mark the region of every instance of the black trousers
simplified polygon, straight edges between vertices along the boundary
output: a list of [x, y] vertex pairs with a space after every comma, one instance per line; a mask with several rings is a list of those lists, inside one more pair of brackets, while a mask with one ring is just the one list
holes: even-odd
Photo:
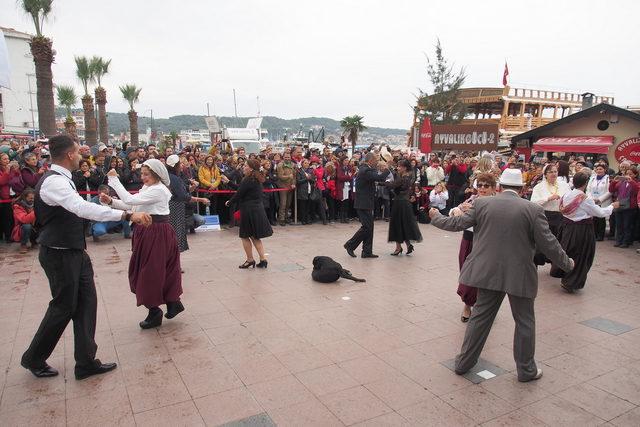
[[87, 253], [83, 250], [55, 249], [41, 246], [39, 256], [39, 260], [48, 278], [52, 297], [44, 317], [29, 347], [22, 357], [22, 363], [30, 367], [43, 367], [55, 348], [69, 322], [73, 320], [74, 338], [74, 355], [77, 367], [91, 367], [95, 362], [97, 347], [95, 339], [97, 300], [92, 263]]
[[594, 217], [593, 219], [594, 223], [594, 230], [596, 238], [601, 240], [603, 239], [605, 235], [606, 225], [606, 220], [607, 219], [603, 218]]
[[361, 224], [361, 227], [356, 232], [351, 239], [346, 242], [346, 245], [349, 249], [354, 250], [362, 243], [363, 244], [362, 253], [366, 255], [372, 253], [373, 239], [374, 227], [373, 214], [372, 210], [355, 209]]
[[0, 238], [3, 238], [6, 243], [11, 242], [11, 234], [13, 226], [13, 209], [11, 203], [0, 203]]

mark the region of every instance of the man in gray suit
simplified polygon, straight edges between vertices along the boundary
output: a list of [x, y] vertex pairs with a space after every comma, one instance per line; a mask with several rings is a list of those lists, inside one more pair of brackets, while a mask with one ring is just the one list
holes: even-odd
[[461, 352], [456, 358], [455, 370], [460, 376], [470, 370], [477, 362], [504, 297], [507, 293], [515, 323], [514, 353], [519, 381], [524, 382], [540, 378], [543, 370], [537, 368], [534, 358], [535, 350], [535, 327], [534, 300], [537, 294], [538, 280], [536, 267], [533, 261], [536, 250], [543, 253], [558, 267], [567, 272], [573, 269], [574, 264], [551, 233], [542, 207], [521, 198], [518, 193], [523, 184], [521, 171], [515, 169], [506, 169], [499, 180], [503, 191], [497, 196], [476, 199], [464, 215], [455, 217], [443, 217], [436, 208], [430, 210], [431, 223], [438, 228], [450, 231], [460, 231], [474, 226], [474, 245], [461, 270], [459, 282], [479, 288], [478, 297], [466, 330]]

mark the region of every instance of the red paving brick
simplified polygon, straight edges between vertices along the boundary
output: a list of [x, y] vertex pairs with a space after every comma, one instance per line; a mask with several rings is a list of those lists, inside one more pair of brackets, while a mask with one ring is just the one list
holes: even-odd
[[[191, 250], [182, 255], [185, 312], [158, 329], [141, 331], [137, 324], [145, 315], [128, 289], [127, 270], [131, 242], [114, 235], [88, 246], [95, 270], [99, 301], [97, 331], [98, 358], [120, 363], [117, 371], [78, 383], [73, 377], [73, 334], [70, 326], [48, 362], [62, 372], [59, 378], [39, 380], [19, 366], [20, 357], [44, 313], [49, 296], [48, 284], [34, 252], [19, 255], [17, 245], [0, 247], [0, 314], [0, 425], [216, 425], [266, 413], [278, 425], [500, 425], [590, 424], [637, 425], [640, 415], [640, 281], [628, 273], [640, 258], [632, 250], [613, 249], [611, 242], [599, 242], [596, 258], [586, 289], [574, 295], [564, 294], [545, 268], [540, 269], [540, 292], [536, 301], [538, 348], [537, 358], [545, 372], [542, 380], [524, 385], [516, 381], [511, 346], [513, 323], [507, 303], [501, 309], [482, 357], [509, 372], [475, 385], [439, 364], [454, 357], [465, 330], [458, 318], [462, 306], [456, 293], [459, 234], [443, 232], [421, 224], [425, 239], [411, 256], [389, 257], [393, 247], [386, 243], [386, 223], [376, 222], [375, 252], [382, 256], [376, 260], [348, 258], [341, 245], [355, 231], [357, 224], [276, 228], [274, 237], [264, 240], [269, 258], [269, 270], [237, 270], [244, 257], [235, 230], [189, 235]], [[368, 282], [364, 284], [342, 281], [330, 285], [310, 281], [310, 264], [314, 255], [330, 255]], [[615, 336], [577, 323], [597, 316], [629, 325], [634, 330]]]

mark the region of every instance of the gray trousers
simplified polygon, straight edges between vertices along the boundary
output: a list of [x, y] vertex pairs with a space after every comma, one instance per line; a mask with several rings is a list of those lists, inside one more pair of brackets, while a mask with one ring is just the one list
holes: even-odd
[[[455, 369], [456, 373], [461, 375], [467, 372], [476, 364], [488, 337], [493, 323], [506, 293], [504, 292], [483, 289], [479, 289], [477, 300], [467, 327], [460, 354], [456, 357]], [[515, 330], [513, 348], [519, 381], [527, 381], [533, 378], [537, 373], [537, 367], [534, 359], [535, 349], [535, 328], [534, 299], [508, 295], [513, 318], [515, 322]]]

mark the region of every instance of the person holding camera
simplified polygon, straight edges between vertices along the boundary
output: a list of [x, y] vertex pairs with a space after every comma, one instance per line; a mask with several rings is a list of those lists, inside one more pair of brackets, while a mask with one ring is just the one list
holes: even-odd
[[436, 185], [429, 195], [430, 205], [432, 208], [436, 208], [443, 215], [447, 215], [449, 210], [447, 206], [449, 198], [449, 193], [446, 185], [443, 180]]
[[638, 209], [638, 192], [640, 185], [637, 180], [638, 178], [638, 169], [635, 165], [626, 169], [625, 174], [616, 176], [609, 184], [609, 191], [619, 203], [614, 212], [615, 216], [615, 242], [614, 247], [627, 248], [633, 244], [633, 235], [636, 217]]

